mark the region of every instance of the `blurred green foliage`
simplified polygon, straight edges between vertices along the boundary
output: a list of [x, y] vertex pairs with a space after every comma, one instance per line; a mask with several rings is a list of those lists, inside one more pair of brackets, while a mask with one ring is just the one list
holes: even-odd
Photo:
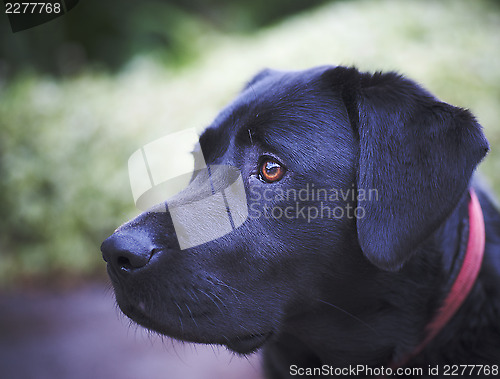
[[[58, 272], [68, 274], [93, 271], [97, 262], [98, 250], [96, 243], [104, 237], [110, 226], [129, 204], [127, 200], [127, 181], [120, 184], [116, 168], [122, 167], [127, 158], [126, 153], [127, 146], [131, 149], [130, 138], [128, 145], [124, 134], [112, 135], [111, 130], [100, 124], [98, 112], [108, 112], [104, 103], [96, 104], [91, 108], [82, 103], [82, 96], [95, 96], [106, 91], [95, 79], [90, 87], [82, 82], [73, 82], [70, 86], [26, 77], [12, 84], [0, 97], [0, 174], [2, 178], [0, 186], [0, 206], [2, 216], [0, 220], [0, 282], [10, 282], [20, 275], [51, 275]], [[104, 207], [101, 199], [106, 199]]]
[[278, 21], [289, 15], [326, 2], [328, 0], [276, 0], [272, 1], [256, 0], [251, 1], [241, 0], [122, 0], [115, 2], [96, 0], [82, 0], [75, 8], [66, 15], [44, 25], [12, 35], [6, 22], [0, 25], [0, 63], [11, 73], [22, 68], [33, 68], [37, 70], [59, 74], [70, 74], [80, 71], [84, 65], [92, 65], [104, 68], [116, 69], [121, 67], [129, 58], [137, 54], [146, 53], [154, 55], [168, 65], [178, 66], [190, 61], [196, 57], [197, 49], [192, 40], [196, 40], [207, 33], [245, 33]]
[[[72, 32], [71, 41], [79, 41], [80, 33], [94, 36], [88, 39], [96, 50], [112, 56], [116, 52], [102, 41], [120, 35], [128, 46], [126, 54], [116, 56], [116, 64], [124, 63], [122, 69], [112, 74], [92, 66], [80, 67], [77, 74], [57, 78], [26, 71], [0, 85], [0, 287], [34, 277], [82, 276], [105, 272], [99, 249], [100, 242], [117, 226], [138, 212], [134, 208], [127, 171], [127, 161], [130, 154], [143, 145], [174, 130], [195, 127], [201, 130], [257, 70], [267, 66], [284, 69], [299, 69], [322, 64], [356, 64], [361, 70], [397, 70], [420, 82], [444, 101], [471, 109], [485, 128], [492, 150], [481, 169], [490, 180], [496, 192], [500, 194], [500, 71], [498, 65], [500, 56], [500, 11], [496, 3], [484, 0], [403, 1], [383, 0], [336, 2], [291, 18], [272, 27], [250, 34], [224, 34], [198, 18], [209, 19], [219, 17], [208, 13], [215, 10], [199, 0], [199, 10], [206, 6], [207, 10], [182, 22], [175, 36], [180, 48], [194, 53], [188, 64], [166, 65], [163, 57], [147, 51], [141, 54], [131, 45], [149, 46], [133, 31], [137, 28], [160, 30], [162, 25], [175, 22], [169, 19], [174, 13], [155, 11], [134, 5], [133, 12], [153, 15], [151, 19], [139, 17], [118, 35], [99, 24], [96, 8], [111, 7], [102, 2], [95, 6], [96, 27], [89, 7], [80, 23], [82, 30]], [[37, 40], [20, 34], [18, 50], [29, 51], [37, 47]], [[58, 54], [45, 56], [47, 68], [57, 64]], [[76, 17], [89, 0], [79, 4], [68, 16]], [[47, 29], [32, 29], [43, 39]], [[277, 20], [278, 16], [269, 15], [269, 20]]]

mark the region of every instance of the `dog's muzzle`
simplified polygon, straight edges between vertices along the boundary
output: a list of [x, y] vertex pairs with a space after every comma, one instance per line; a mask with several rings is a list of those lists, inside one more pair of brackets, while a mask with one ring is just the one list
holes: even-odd
[[222, 237], [242, 225], [248, 217], [248, 207], [244, 184], [239, 169], [228, 165], [206, 165], [196, 132], [191, 129], [186, 131], [175, 133], [159, 139], [146, 145], [132, 154], [128, 163], [131, 187], [136, 206], [142, 211], [169, 212], [181, 250], [196, 246]]

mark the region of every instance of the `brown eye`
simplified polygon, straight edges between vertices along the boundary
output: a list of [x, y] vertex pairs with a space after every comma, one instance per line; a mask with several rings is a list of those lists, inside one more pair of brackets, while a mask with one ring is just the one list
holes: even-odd
[[285, 172], [285, 168], [279, 163], [275, 159], [267, 158], [261, 163], [260, 168], [260, 178], [265, 181], [269, 183], [275, 182], [281, 179]]

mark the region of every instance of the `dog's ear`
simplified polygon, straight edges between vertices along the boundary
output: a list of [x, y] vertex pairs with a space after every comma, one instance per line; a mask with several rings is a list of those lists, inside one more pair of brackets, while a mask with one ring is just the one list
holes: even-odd
[[366, 257], [378, 267], [387, 270], [397, 270], [405, 263], [420, 244], [450, 215], [467, 189], [474, 169], [488, 151], [488, 143], [482, 132], [481, 127], [469, 111], [441, 102], [413, 82], [394, 73], [380, 74], [361, 74], [349, 68], [343, 75], [342, 95], [352, 124], [359, 136], [358, 204], [364, 217], [357, 218], [357, 229], [360, 245]]

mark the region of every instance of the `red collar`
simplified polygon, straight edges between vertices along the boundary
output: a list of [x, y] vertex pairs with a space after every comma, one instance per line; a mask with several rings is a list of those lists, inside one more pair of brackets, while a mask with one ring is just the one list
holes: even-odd
[[443, 328], [458, 310], [470, 292], [476, 280], [481, 266], [484, 253], [485, 239], [485, 231], [483, 213], [477, 197], [472, 187], [469, 192], [470, 196], [470, 200], [468, 205], [469, 223], [469, 235], [466, 253], [461, 268], [455, 281], [452, 286], [450, 291], [432, 320], [426, 327], [426, 334], [423, 340], [411, 353], [395, 364], [390, 364], [394, 368], [404, 366], [408, 361], [419, 354], [433, 339]]

